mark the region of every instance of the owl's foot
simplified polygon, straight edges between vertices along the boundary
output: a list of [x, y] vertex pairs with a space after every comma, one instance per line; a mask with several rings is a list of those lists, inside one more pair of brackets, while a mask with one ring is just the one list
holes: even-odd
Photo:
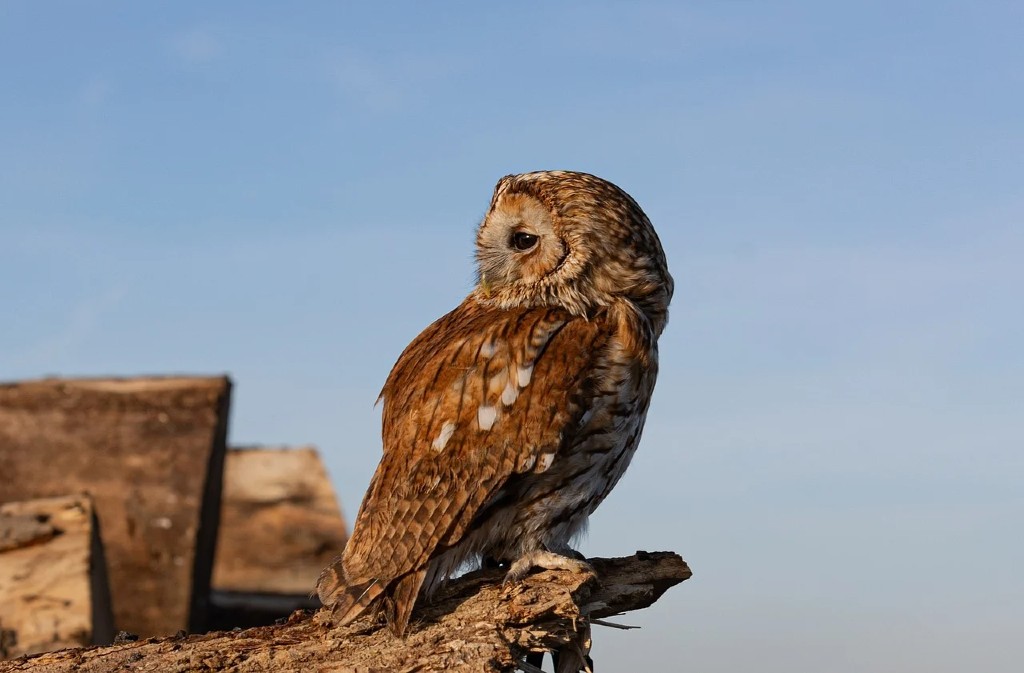
[[546, 550], [541, 549], [527, 553], [514, 561], [505, 576], [503, 583], [506, 586], [517, 583], [523, 579], [535, 567], [550, 570], [559, 569], [581, 574], [593, 574], [595, 569], [586, 561]]

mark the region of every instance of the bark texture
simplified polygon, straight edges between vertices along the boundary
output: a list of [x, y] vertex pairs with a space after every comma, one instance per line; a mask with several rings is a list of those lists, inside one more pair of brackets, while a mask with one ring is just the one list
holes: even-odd
[[399, 672], [466, 671], [495, 673], [534, 669], [524, 661], [529, 652], [560, 651], [560, 671], [579, 670], [590, 646], [590, 621], [650, 606], [669, 588], [692, 575], [684, 560], [672, 552], [638, 552], [632, 557], [591, 560], [597, 575], [547, 571], [532, 575], [519, 584], [502, 587], [503, 570], [476, 571], [455, 581], [413, 614], [410, 633], [404, 640], [395, 639], [380, 622], [367, 617], [345, 627], [331, 627], [329, 611], [294, 613], [286, 624], [239, 631], [136, 641], [100, 648], [66, 650], [0, 663], [0, 672], [38, 671], [98, 673], [117, 670], [187, 672], [222, 670], [243, 671]]

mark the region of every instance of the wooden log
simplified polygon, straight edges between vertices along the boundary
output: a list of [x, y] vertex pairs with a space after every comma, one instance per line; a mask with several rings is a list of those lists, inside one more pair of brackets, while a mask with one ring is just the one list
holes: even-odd
[[530, 652], [561, 651], [561, 672], [568, 671], [571, 655], [583, 661], [589, 646], [592, 621], [652, 605], [667, 589], [692, 575], [680, 556], [670, 552], [640, 553], [627, 558], [591, 559], [597, 575], [544, 570], [511, 587], [503, 587], [501, 570], [477, 571], [457, 579], [414, 613], [411, 630], [405, 639], [397, 639], [371, 616], [344, 627], [331, 627], [329, 611], [295, 613], [287, 624], [177, 638], [152, 639], [101, 648], [69, 650], [0, 663], [0, 673], [44, 671], [53, 672], [107, 673], [117, 670], [167, 670], [181, 673], [217, 670], [286, 673], [304, 671], [369, 672], [374, 671], [508, 673], [515, 670], [530, 670], [524, 660]]
[[211, 628], [268, 625], [298, 609], [319, 607], [319, 601], [310, 596], [320, 571], [341, 553], [347, 539], [347, 528], [325, 468], [317, 451], [310, 447], [297, 448], [259, 447], [229, 449], [226, 458], [219, 533], [212, 583], [211, 608]]
[[0, 634], [0, 658], [93, 644], [109, 644], [114, 636], [105, 564], [91, 500], [87, 495], [41, 499], [0, 505]]
[[93, 496], [107, 558], [115, 626], [148, 635], [169, 634], [182, 629], [204, 629], [218, 515], [230, 389], [227, 377], [208, 378], [54, 379], [0, 385], [0, 503], [85, 491]]

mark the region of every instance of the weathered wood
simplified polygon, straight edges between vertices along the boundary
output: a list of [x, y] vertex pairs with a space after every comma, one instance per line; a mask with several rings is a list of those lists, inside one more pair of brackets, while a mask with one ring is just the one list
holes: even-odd
[[230, 448], [225, 463], [220, 525], [212, 583], [211, 608], [211, 628], [266, 625], [301, 608], [319, 607], [319, 600], [309, 597], [320, 571], [341, 553], [347, 539], [347, 528], [325, 468], [317, 451], [311, 447], [295, 448]]
[[209, 378], [53, 379], [0, 385], [0, 503], [86, 491], [93, 496], [107, 558], [116, 627], [149, 635], [168, 634], [187, 628], [198, 630], [204, 628], [218, 515], [229, 400], [230, 382], [224, 377]]
[[589, 646], [590, 620], [650, 606], [670, 587], [690, 577], [690, 570], [678, 555], [670, 552], [638, 553], [630, 558], [591, 559], [597, 575], [578, 575], [563, 571], [546, 571], [527, 577], [522, 583], [509, 587], [501, 586], [502, 570], [476, 571], [453, 582], [413, 615], [411, 633], [403, 640], [396, 639], [378, 622], [365, 618], [345, 627], [331, 628], [329, 612], [297, 613], [284, 625], [179, 638], [154, 639], [101, 648], [71, 650], [0, 663], [0, 673], [37, 671], [103, 673], [119, 670], [173, 671], [180, 673], [217, 670], [294, 672], [451, 671], [508, 673], [520, 666], [528, 652], [562, 650], [564, 663], [573, 653], [582, 658]]
[[106, 570], [91, 500], [87, 495], [41, 499], [0, 505], [0, 592], [0, 659], [68, 647], [110, 643], [113, 635]]

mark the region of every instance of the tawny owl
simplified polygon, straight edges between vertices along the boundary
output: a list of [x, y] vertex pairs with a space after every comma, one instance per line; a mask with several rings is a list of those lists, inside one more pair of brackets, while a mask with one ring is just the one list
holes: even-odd
[[584, 569], [568, 545], [625, 471], [640, 439], [657, 373], [657, 341], [666, 324], [673, 283], [660, 242], [647, 216], [628, 194], [605, 180], [581, 172], [551, 171], [508, 176], [499, 181], [477, 236], [478, 285], [458, 307], [426, 328], [403, 352], [382, 389], [384, 453], [358, 513], [353, 532], [342, 556], [322, 572], [316, 590], [341, 624], [350, 622], [372, 606], [381, 604], [393, 633], [403, 636], [419, 593], [429, 591], [466, 562], [485, 557], [509, 564], [507, 580], [516, 582], [534, 567]]

